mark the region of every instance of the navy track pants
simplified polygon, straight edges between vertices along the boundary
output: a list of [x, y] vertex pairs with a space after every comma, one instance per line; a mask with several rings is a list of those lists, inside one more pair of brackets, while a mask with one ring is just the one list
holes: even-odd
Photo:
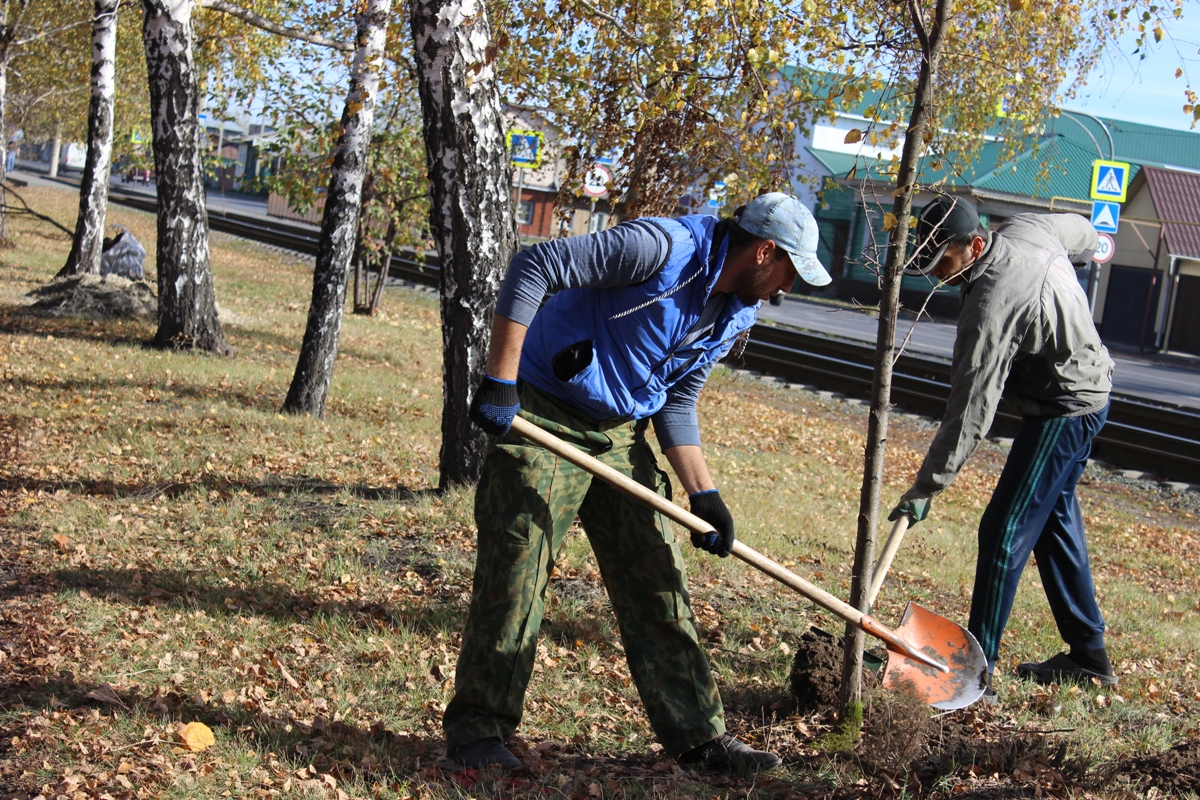
[[1104, 621], [1096, 601], [1085, 536], [1083, 516], [1074, 490], [1090, 455], [1093, 438], [1106, 422], [1108, 406], [1096, 413], [1074, 417], [1027, 417], [1023, 420], [995, 490], [981, 520], [978, 532], [979, 552], [968, 629], [979, 641], [992, 669], [998, 660], [999, 644], [1011, 610], [1019, 579], [1032, 551], [1049, 603], [1062, 639], [1073, 648], [1094, 649], [1104, 646]]

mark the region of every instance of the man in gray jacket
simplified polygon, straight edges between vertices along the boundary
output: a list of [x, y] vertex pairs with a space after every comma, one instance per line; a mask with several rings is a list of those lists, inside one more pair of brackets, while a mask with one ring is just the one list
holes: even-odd
[[918, 248], [907, 270], [962, 289], [962, 304], [953, 356], [951, 391], [944, 417], [913, 484], [889, 518], [909, 515], [913, 525], [928, 516], [931, 498], [949, 486], [989, 430], [1002, 393], [1024, 417], [995, 490], [978, 527], [979, 552], [968, 629], [980, 641], [992, 672], [1021, 574], [1032, 551], [1061, 637], [1070, 649], [1043, 662], [1020, 664], [1017, 675], [1044, 683], [1072, 680], [1110, 685], [1116, 682], [1105, 648], [1103, 619], [1095, 598], [1081, 511], [1074, 489], [1091, 453], [1091, 442], [1106, 420], [1114, 365], [1095, 327], [1074, 267], [1089, 262], [1099, 239], [1087, 220], [1072, 214], [1023, 214], [1010, 218], [995, 232], [986, 231], [970, 201], [943, 195], [922, 210], [917, 229]]

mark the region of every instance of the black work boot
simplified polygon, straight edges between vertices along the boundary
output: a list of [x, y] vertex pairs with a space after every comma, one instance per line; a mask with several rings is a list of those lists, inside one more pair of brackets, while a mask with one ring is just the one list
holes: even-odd
[[754, 750], [726, 732], [716, 738], [679, 756], [677, 760], [681, 765], [696, 766], [710, 770], [734, 773], [755, 772], [773, 769], [781, 764], [781, 759], [772, 753]]
[[511, 752], [504, 745], [498, 737], [490, 737], [476, 740], [461, 746], [450, 748], [447, 753], [449, 757], [458, 761], [468, 768], [482, 769], [493, 764], [498, 765], [503, 771], [508, 772], [523, 767], [523, 763]]
[[1066, 653], [1060, 653], [1044, 662], [1028, 662], [1020, 664], [1017, 669], [1017, 676], [1044, 685], [1062, 683], [1097, 684], [1101, 686], [1112, 686], [1118, 683], [1118, 678], [1114, 675], [1105, 655], [1103, 663], [1092, 663], [1091, 666], [1100, 668], [1094, 669], [1083, 665]]

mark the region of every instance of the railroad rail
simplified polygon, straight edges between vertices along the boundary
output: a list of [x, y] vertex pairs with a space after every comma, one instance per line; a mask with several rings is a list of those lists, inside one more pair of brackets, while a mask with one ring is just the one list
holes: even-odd
[[[1200, 412], [1114, 393], [1107, 423], [1093, 443], [1093, 456], [1115, 466], [1148, 472], [1167, 480], [1200, 483]], [[864, 398], [869, 394], [873, 376], [874, 346], [780, 326], [760, 323], [755, 325], [741, 363], [744, 367], [789, 381]], [[892, 402], [903, 410], [939, 418], [949, 395], [950, 361], [907, 353], [901, 355], [894, 367]], [[315, 256], [320, 232], [311, 226], [232, 214], [209, 212], [210, 229]], [[436, 287], [439, 268], [436, 255], [419, 260], [410, 253], [396, 252], [388, 276]], [[1021, 418], [1001, 405], [990, 435], [1011, 438]], [[112, 201], [149, 211], [156, 209], [155, 199], [141, 195], [113, 192]]]

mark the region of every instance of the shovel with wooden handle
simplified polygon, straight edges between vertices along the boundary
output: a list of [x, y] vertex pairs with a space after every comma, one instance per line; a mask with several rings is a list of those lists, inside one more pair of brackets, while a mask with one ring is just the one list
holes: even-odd
[[902, 514], [896, 521], [875, 564], [869, 589], [867, 604], [868, 608], [872, 608], [900, 545], [907, 530], [910, 526], [910, 517], [906, 514]]
[[[899, 628], [890, 630], [872, 617], [863, 613], [751, 548], [739, 540], [735, 540], [731, 552], [735, 556], [884, 643], [890, 653], [883, 681], [885, 687], [912, 695], [935, 707], [948, 710], [966, 707], [982, 696], [986, 685], [986, 657], [972, 635], [962, 627], [914, 603], [909, 603]], [[519, 434], [641, 501], [689, 530], [704, 533], [713, 530], [711, 525], [651, 490], [524, 419], [516, 417], [511, 428]]]

